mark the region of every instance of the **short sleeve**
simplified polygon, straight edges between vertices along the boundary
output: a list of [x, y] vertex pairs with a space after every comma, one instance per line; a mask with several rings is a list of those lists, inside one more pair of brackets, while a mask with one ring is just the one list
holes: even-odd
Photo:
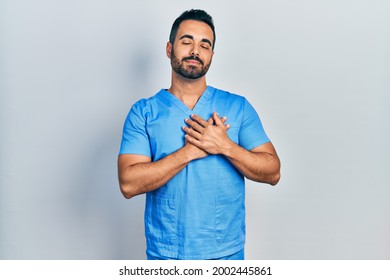
[[141, 100], [134, 104], [130, 110], [128, 114], [124, 124], [121, 144], [119, 154], [136, 154], [143, 155], [151, 157], [151, 152], [149, 138], [146, 128], [145, 107], [145, 100]]
[[266, 143], [270, 141], [264, 130], [259, 116], [251, 104], [244, 98], [243, 114], [243, 118], [239, 134], [239, 145], [243, 147], [248, 150], [250, 150], [256, 147]]

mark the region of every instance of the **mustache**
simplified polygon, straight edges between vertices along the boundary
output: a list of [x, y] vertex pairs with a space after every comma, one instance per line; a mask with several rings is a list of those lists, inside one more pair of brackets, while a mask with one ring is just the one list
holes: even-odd
[[182, 59], [182, 61], [191, 60], [195, 60], [201, 63], [201, 65], [204, 65], [203, 61], [198, 57], [196, 56], [188, 56], [190, 57], [186, 57]]

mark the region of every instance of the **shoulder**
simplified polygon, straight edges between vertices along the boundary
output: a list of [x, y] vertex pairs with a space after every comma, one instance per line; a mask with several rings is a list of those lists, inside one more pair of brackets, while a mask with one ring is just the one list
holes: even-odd
[[252, 106], [251, 102], [248, 99], [248, 98], [243, 95], [236, 93], [220, 89], [209, 86], [210, 89], [214, 91], [214, 95], [219, 98], [235, 100], [234, 101], [242, 102], [243, 106]]
[[245, 97], [236, 93], [231, 92], [226, 90], [220, 89], [212, 86], [208, 86], [208, 89], [213, 92], [214, 95], [217, 96], [230, 98], [235, 99], [245, 99]]
[[243, 96], [239, 94], [235, 93], [225, 90], [209, 86], [210, 91], [212, 91], [214, 100], [222, 101], [226, 104], [230, 104], [229, 105], [235, 104], [241, 106], [245, 106], [246, 103], [248, 103], [247, 99]]
[[131, 111], [135, 111], [142, 112], [144, 113], [148, 111], [154, 106], [155, 106], [158, 101], [161, 100], [163, 94], [162, 94], [164, 90], [161, 90], [152, 96], [145, 98], [140, 99], [134, 103], [133, 104], [131, 107]]

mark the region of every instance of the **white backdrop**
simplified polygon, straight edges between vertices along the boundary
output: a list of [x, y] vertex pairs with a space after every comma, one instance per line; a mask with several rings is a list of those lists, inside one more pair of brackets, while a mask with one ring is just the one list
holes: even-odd
[[170, 85], [170, 64], [164, 53], [172, 21], [183, 11], [190, 8], [203, 8], [215, 18], [217, 37], [214, 60], [208, 75], [208, 84], [246, 96], [260, 114], [266, 131], [276, 147], [282, 162], [282, 180], [276, 187], [247, 182], [247, 237], [246, 255], [247, 259], [390, 259], [390, 127], [389, 123], [390, 63], [390, 2], [385, 0], [353, 0], [197, 1], [194, 7], [192, 1], [58, 0], [1, 0], [0, 5], [0, 250], [0, 259], [144, 259], [145, 245], [143, 231], [144, 195], [126, 201], [121, 195], [117, 180], [116, 162], [124, 119], [132, 103]]

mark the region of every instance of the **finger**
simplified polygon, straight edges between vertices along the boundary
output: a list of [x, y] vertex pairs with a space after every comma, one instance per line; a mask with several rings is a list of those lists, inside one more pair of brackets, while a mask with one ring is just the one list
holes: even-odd
[[187, 134], [185, 136], [186, 141], [194, 145], [199, 148], [200, 148], [199, 145], [200, 145], [200, 141], [194, 138]]
[[207, 121], [195, 114], [192, 114], [191, 116], [192, 120], [193, 120], [200, 124], [201, 126], [206, 127], [209, 123]]
[[191, 128], [184, 126], [182, 128], [185, 133], [186, 131], [186, 135], [188, 135], [193, 138], [200, 140], [202, 136], [202, 134], [198, 132]]
[[223, 126], [224, 124], [224, 123], [219, 116], [218, 113], [214, 112], [212, 116], [214, 120], [215, 125], [219, 126]]
[[214, 121], [212, 116], [208, 119], [207, 123], [208, 121], [209, 125], [213, 125]]
[[227, 118], [226, 116], [225, 116], [221, 118], [221, 120], [225, 126], [226, 131], [230, 128], [230, 124], [226, 124]]
[[203, 132], [204, 128], [203, 126], [202, 126], [197, 122], [187, 118], [186, 120], [185, 118], [185, 122], [193, 129], [201, 133]]

